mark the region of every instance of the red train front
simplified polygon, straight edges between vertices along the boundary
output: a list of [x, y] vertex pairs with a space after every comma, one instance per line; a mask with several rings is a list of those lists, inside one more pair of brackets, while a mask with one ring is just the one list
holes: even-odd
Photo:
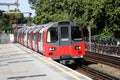
[[35, 38], [32, 39], [32, 41], [35, 42], [30, 44], [34, 45], [33, 50], [34, 50], [49, 58], [51, 58], [55, 60], [60, 61], [60, 63], [66, 64], [70, 64], [74, 63], [74, 62], [79, 60], [82, 59], [85, 54], [85, 45], [83, 37], [82, 29], [76, 24], [72, 22], [67, 21], [63, 21], [61, 22], [57, 22], [51, 23], [44, 25], [37, 26], [37, 28], [35, 27], [37, 29], [32, 29], [37, 31], [32, 31], [35, 33], [31, 34], [28, 34], [29, 37], [30, 35]]
[[47, 57], [49, 57], [56, 60], [61, 60], [63, 61], [59, 61], [62, 62], [64, 64], [66, 64], [66, 62], [68, 63], [72, 63], [73, 61], [73, 60], [77, 59], [81, 59], [85, 54], [85, 48], [83, 38], [82, 32], [78, 25], [75, 24], [71, 22], [56, 22], [58, 23], [54, 23], [47, 28], [44, 32], [43, 45], [44, 46], [43, 49], [44, 53], [43, 51], [44, 54], [43, 55]]

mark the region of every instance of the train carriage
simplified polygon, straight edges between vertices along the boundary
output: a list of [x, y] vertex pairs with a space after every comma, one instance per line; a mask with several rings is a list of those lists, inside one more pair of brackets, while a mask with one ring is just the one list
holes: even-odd
[[66, 64], [71, 64], [75, 62], [77, 60], [78, 60], [82, 59], [85, 54], [85, 46], [82, 30], [82, 28], [81, 28], [76, 24], [72, 22], [68, 21], [63, 21], [59, 22], [55, 22], [47, 24], [41, 25], [40, 25], [36, 27], [31, 28], [28, 32], [28, 42], [27, 40], [29, 48], [35, 50], [35, 51], [40, 53], [45, 56], [54, 60], [60, 61], [61, 63]]
[[51, 57], [53, 59], [57, 60], [61, 60], [61, 61], [64, 65], [67, 62], [71, 63], [71, 62], [76, 59], [81, 59], [85, 54], [84, 44], [82, 32], [79, 28], [78, 26], [71, 22], [56, 22], [58, 23], [54, 23], [44, 32], [44, 36], [43, 40], [44, 38], [43, 46], [46, 46], [42, 48], [44, 49], [43, 50], [44, 56]]

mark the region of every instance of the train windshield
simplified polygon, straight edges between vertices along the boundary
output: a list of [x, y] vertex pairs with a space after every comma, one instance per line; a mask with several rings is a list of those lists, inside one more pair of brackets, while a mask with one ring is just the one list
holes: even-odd
[[72, 40], [77, 41], [81, 41], [82, 39], [82, 35], [80, 30], [78, 26], [72, 26], [71, 29], [71, 36]]
[[69, 40], [69, 36], [68, 27], [61, 27], [61, 41], [68, 41]]
[[47, 35], [47, 42], [54, 42], [58, 41], [58, 28], [54, 27], [52, 27], [48, 30]]

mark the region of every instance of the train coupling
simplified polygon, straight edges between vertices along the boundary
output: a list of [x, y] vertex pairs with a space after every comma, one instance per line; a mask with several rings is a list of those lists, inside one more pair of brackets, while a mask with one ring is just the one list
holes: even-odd
[[64, 65], [68, 65], [73, 64], [75, 63], [73, 59], [69, 59], [71, 60], [60, 60], [60, 63]]
[[64, 65], [69, 65], [74, 63], [74, 61], [71, 55], [70, 54], [66, 54], [61, 56], [60, 57], [60, 63]]

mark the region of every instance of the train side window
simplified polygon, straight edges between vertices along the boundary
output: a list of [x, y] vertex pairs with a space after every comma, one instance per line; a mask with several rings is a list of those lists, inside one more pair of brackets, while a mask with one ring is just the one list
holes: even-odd
[[34, 35], [32, 35], [32, 40], [34, 40]]
[[39, 33], [38, 37], [38, 41], [41, 42], [41, 33]]
[[71, 34], [72, 40], [77, 41], [81, 41], [82, 39], [82, 35], [80, 30], [78, 26], [72, 26], [71, 29]]
[[30, 34], [28, 34], [28, 40], [30, 40]]
[[53, 27], [49, 29], [48, 28], [47, 37], [47, 42], [54, 42], [58, 41], [58, 28], [54, 27]]

